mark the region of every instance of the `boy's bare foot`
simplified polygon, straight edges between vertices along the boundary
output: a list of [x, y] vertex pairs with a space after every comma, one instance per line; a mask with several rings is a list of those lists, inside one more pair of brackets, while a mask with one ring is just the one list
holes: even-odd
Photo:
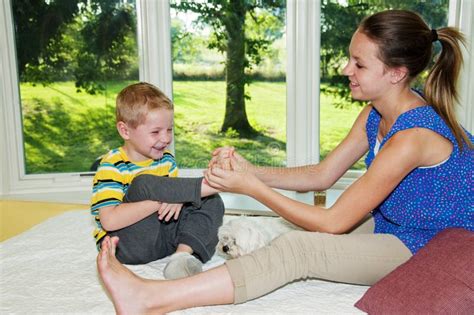
[[115, 309], [118, 314], [132, 314], [159, 313], [159, 311], [147, 308], [147, 302], [152, 301], [149, 297], [151, 290], [147, 290], [149, 281], [138, 277], [118, 261], [115, 256], [115, 252], [118, 241], [117, 237], [109, 238], [107, 235], [103, 242], [97, 258], [97, 263], [99, 274], [103, 282], [113, 301]]

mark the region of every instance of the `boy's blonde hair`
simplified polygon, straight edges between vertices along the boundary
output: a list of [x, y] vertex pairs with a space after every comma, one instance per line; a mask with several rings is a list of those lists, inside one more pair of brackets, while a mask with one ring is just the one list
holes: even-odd
[[134, 129], [139, 125], [145, 122], [146, 116], [148, 112], [154, 109], [164, 109], [173, 110], [173, 104], [169, 98], [159, 89], [153, 85], [145, 82], [141, 82], [133, 84], [126, 87], [117, 95], [116, 102], [116, 122], [122, 121]]

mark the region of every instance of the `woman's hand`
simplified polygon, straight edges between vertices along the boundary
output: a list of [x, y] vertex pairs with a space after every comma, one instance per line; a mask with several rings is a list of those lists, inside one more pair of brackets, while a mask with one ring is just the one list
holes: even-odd
[[239, 154], [236, 152], [234, 147], [221, 147], [214, 150], [212, 154], [212, 158], [208, 165], [208, 168], [211, 169], [214, 167], [218, 167], [222, 169], [228, 170], [232, 170], [250, 172], [255, 174], [256, 168], [253, 164], [249, 162]]
[[[246, 171], [230, 170], [225, 170], [218, 167], [212, 167], [205, 171], [204, 172], [204, 176], [209, 185], [220, 191], [224, 191], [229, 192], [249, 195], [256, 182], [259, 181], [257, 177], [251, 173]], [[231, 158], [231, 166], [233, 160], [235, 160]]]
[[208, 164], [208, 168], [210, 169], [214, 167], [218, 167], [222, 169], [226, 169], [229, 170], [231, 169], [230, 160], [234, 153], [235, 152], [233, 147], [221, 147], [213, 151], [211, 160]]

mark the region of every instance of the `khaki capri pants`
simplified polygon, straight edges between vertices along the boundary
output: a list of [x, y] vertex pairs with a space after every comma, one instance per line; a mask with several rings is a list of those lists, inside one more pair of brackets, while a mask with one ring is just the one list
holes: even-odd
[[324, 233], [303, 231], [291, 231], [273, 240], [271, 244], [252, 253], [226, 262], [227, 267], [234, 285], [234, 303], [238, 304], [264, 295], [292, 281], [313, 278], [353, 284], [372, 285], [411, 257], [412, 253], [396, 236], [389, 234], [374, 234], [374, 220], [370, 217], [354, 230], [348, 234], [336, 235]]

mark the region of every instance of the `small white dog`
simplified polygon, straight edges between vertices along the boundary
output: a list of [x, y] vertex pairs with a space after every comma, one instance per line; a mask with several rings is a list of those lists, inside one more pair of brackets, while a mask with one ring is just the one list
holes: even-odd
[[294, 230], [302, 230], [300, 228], [287, 221], [282, 218], [270, 217], [254, 217], [243, 216], [230, 220], [219, 228], [218, 235], [219, 241], [217, 245], [218, 254], [226, 258], [235, 258], [247, 254], [268, 244], [276, 237], [284, 233]]

